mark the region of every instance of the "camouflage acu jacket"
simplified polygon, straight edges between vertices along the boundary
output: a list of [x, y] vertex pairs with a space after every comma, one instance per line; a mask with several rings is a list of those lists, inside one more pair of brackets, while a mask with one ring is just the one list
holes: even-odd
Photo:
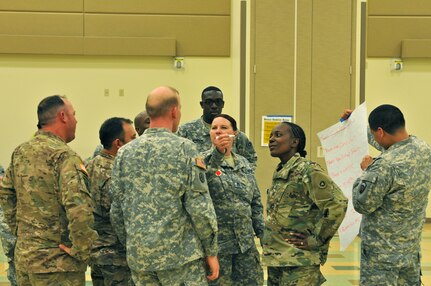
[[14, 258], [14, 250], [16, 242], [16, 238], [12, 233], [9, 227], [5, 221], [3, 211], [1, 207], [0, 208], [0, 237], [2, 245], [3, 251], [8, 260], [8, 261], [12, 261]]
[[408, 139], [395, 144], [383, 151], [355, 182], [353, 188], [353, 205], [358, 212], [364, 214], [361, 229], [362, 248], [371, 253], [381, 261], [400, 261], [407, 254], [417, 254], [420, 250], [420, 243], [428, 198], [428, 194], [431, 187], [431, 148], [423, 141], [411, 135]]
[[248, 161], [240, 155], [234, 154], [235, 166], [231, 167], [224, 159], [224, 155], [220, 153], [214, 148], [202, 154], [208, 169], [206, 175], [209, 189], [217, 216], [218, 226], [218, 235], [219, 251], [224, 254], [229, 254], [242, 253], [249, 249], [254, 243], [254, 233], [262, 239], [264, 229], [263, 210], [260, 193], [251, 167]]
[[99, 265], [110, 265], [127, 266], [125, 247], [120, 243], [116, 234], [112, 227], [110, 220], [110, 216], [111, 200], [109, 191], [111, 175], [115, 157], [111, 155], [107, 154], [102, 151], [98, 155], [88, 162], [86, 167], [89, 175], [91, 186], [90, 191], [92, 196], [94, 207], [94, 228], [98, 233], [99, 237], [97, 241], [94, 242], [91, 255], [91, 263]]
[[[14, 256], [14, 250], [16, 241], [16, 237], [14, 236], [9, 228], [9, 227], [5, 221], [3, 211], [1, 207], [0, 208], [0, 237], [2, 245], [3, 251], [8, 260], [8, 261], [12, 261]], [[2, 179], [4, 175], [4, 169], [0, 164], [0, 184]]]
[[[199, 152], [204, 152], [211, 149], [212, 143], [210, 136], [210, 125], [206, 124], [201, 117], [201, 118], [195, 120], [182, 125], [176, 133], [180, 136], [186, 138], [194, 142], [197, 146]], [[232, 151], [246, 158], [255, 170], [257, 159], [257, 155], [251, 142], [243, 132], [239, 131], [234, 141]]]
[[[92, 205], [90, 195], [87, 188], [88, 178], [86, 171], [79, 156], [67, 146], [65, 142], [51, 133], [39, 131], [31, 140], [17, 147], [12, 154], [12, 160], [0, 187], [0, 202], [4, 211], [5, 219], [17, 240], [15, 251], [15, 261], [17, 270], [29, 273], [37, 273], [85, 271], [90, 253], [92, 243], [97, 237], [96, 232], [89, 227], [93, 224]], [[64, 244], [72, 248], [71, 256], [60, 250], [59, 244]]]
[[190, 141], [180, 137], [163, 128], [149, 128], [141, 136], [121, 148], [115, 160], [112, 176], [112, 193], [111, 220], [120, 240], [127, 248], [127, 259], [130, 269], [137, 271], [154, 271], [172, 269], [205, 256], [217, 255], [217, 221], [213, 205], [208, 190], [205, 174], [205, 166], [197, 156], [196, 146]]
[[[347, 200], [338, 187], [322, 170], [319, 165], [299, 156], [299, 154], [295, 154], [285, 165], [279, 165], [273, 176], [272, 187], [268, 190], [267, 217], [265, 223], [264, 248], [263, 263], [269, 266], [301, 266], [325, 264], [330, 241], [336, 232], [345, 215], [347, 207]], [[307, 235], [310, 250], [299, 249], [285, 241], [291, 231]]]

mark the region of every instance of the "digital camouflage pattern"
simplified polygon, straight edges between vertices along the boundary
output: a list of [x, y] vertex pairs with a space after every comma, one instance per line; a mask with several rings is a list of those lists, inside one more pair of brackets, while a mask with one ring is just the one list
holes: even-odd
[[[407, 139], [394, 144], [382, 152], [354, 183], [353, 190], [353, 203], [355, 210], [363, 215], [361, 230], [361, 285], [419, 285], [420, 262], [419, 264], [421, 235], [424, 223], [429, 191], [431, 187], [431, 148], [423, 141], [414, 136], [411, 136]], [[389, 283], [386, 279], [389, 275], [393, 279], [398, 280], [398, 284]], [[408, 282], [403, 284], [403, 280]]]
[[[347, 200], [340, 189], [318, 165], [302, 157], [297, 153], [285, 165], [279, 164], [273, 176], [272, 185], [268, 192], [267, 211], [267, 217], [265, 223], [265, 233], [263, 245], [263, 262], [268, 266], [304, 266], [324, 264], [326, 260], [330, 241], [340, 225], [345, 215], [347, 207]], [[302, 250], [284, 241], [292, 231], [304, 234], [308, 237], [308, 244], [311, 250]]]
[[[211, 125], [204, 122], [201, 116], [201, 118], [188, 122], [180, 126], [178, 132], [177, 130], [177, 135], [188, 139], [194, 142], [197, 146], [199, 152], [204, 152], [210, 150], [212, 146], [212, 142], [210, 136], [210, 131]], [[232, 151], [246, 158], [255, 170], [257, 162], [257, 155], [251, 142], [244, 133], [238, 130], [238, 134], [235, 138], [232, 149]]]
[[219, 285], [223, 286], [227, 285], [244, 286], [244, 285], [251, 286], [262, 286], [264, 282], [263, 270], [260, 261], [260, 255], [255, 245], [254, 245], [243, 253], [232, 254], [220, 252], [218, 256], [220, 271], [219, 278], [214, 281], [209, 282], [210, 286]]
[[185, 264], [173, 269], [157, 271], [157, 272], [150, 271], [142, 272], [138, 272], [132, 271], [133, 280], [136, 286], [196, 286], [207, 286], [208, 284], [206, 277], [205, 265], [202, 259], [198, 259]]
[[232, 153], [235, 163], [234, 168], [223, 158], [225, 156], [214, 148], [202, 154], [207, 167], [206, 176], [209, 190], [217, 216], [218, 226], [219, 261], [221, 269], [220, 278], [214, 283], [209, 285], [263, 285], [263, 271], [259, 261], [259, 255], [255, 246], [254, 235], [263, 238], [264, 229], [263, 208], [260, 193], [254, 176], [254, 172], [248, 161], [242, 156]]
[[[15, 251], [15, 262], [17, 271], [28, 273], [72, 272], [85, 271], [90, 253], [92, 243], [97, 237], [96, 232], [89, 227], [93, 224], [92, 206], [91, 198], [87, 188], [88, 176], [80, 158], [59, 136], [39, 130], [31, 140], [19, 146], [13, 151], [11, 163], [0, 185], [0, 202], [4, 212], [5, 220], [13, 234], [17, 236], [17, 241]], [[59, 243], [71, 247], [71, 255], [64, 253], [59, 247]]]
[[244, 252], [254, 245], [254, 235], [263, 238], [264, 229], [263, 208], [260, 194], [253, 171], [248, 161], [243, 157], [234, 153], [235, 166], [231, 167], [224, 159], [224, 155], [215, 148], [201, 154], [207, 166], [206, 176], [209, 190], [217, 216], [218, 224], [218, 235], [219, 251], [226, 253], [239, 253]]
[[91, 185], [90, 192], [92, 196], [94, 207], [94, 228], [100, 237], [93, 243], [90, 262], [92, 271], [91, 274], [93, 280], [93, 284], [97, 285], [96, 280], [101, 280], [101, 285], [105, 285], [103, 281], [106, 280], [106, 285], [128, 285], [131, 275], [127, 265], [126, 254], [125, 248], [120, 242], [110, 222], [110, 216], [111, 200], [109, 190], [111, 179], [111, 175], [115, 157], [102, 151], [87, 163], [86, 167], [88, 172]]
[[0, 235], [2, 246], [3, 251], [5, 255], [8, 259], [8, 261], [13, 261], [15, 244], [16, 242], [16, 238], [12, 233], [5, 221], [4, 216], [2, 209], [1, 207], [0, 209]]
[[128, 266], [108, 265], [97, 265], [93, 264], [91, 267], [91, 274], [92, 286], [133, 286], [134, 284], [132, 279], [131, 272]]
[[[16, 237], [12, 233], [5, 221], [3, 212], [0, 206], [0, 237], [3, 251], [6, 257], [9, 266], [7, 270], [7, 277], [11, 284], [11, 286], [17, 286], [16, 278], [14, 260], [14, 250], [16, 241]], [[0, 184], [5, 172], [4, 168], [0, 164]]]
[[112, 189], [111, 221], [120, 241], [127, 246], [127, 258], [129, 266], [133, 271], [140, 273], [146, 271], [157, 271], [177, 268], [187, 263], [204, 257], [217, 255], [217, 225], [216, 216], [208, 190], [203, 162], [197, 157], [196, 145], [188, 140], [181, 138], [164, 128], [149, 128], [141, 136], [124, 146], [120, 149], [115, 160], [112, 176]]
[[3, 212], [0, 206], [0, 237], [3, 251], [6, 257], [9, 266], [7, 272], [7, 277], [11, 284], [11, 286], [17, 286], [14, 259], [14, 250], [16, 242], [16, 237], [12, 233], [8, 226], [5, 222]]

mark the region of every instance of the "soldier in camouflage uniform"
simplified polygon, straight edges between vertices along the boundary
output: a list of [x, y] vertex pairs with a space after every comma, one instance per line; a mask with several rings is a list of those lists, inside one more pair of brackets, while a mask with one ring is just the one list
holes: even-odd
[[74, 139], [76, 124], [75, 112], [70, 102], [66, 98], [55, 95], [43, 99], [38, 106], [39, 130], [31, 140], [18, 146], [13, 152], [11, 163], [0, 185], [0, 202], [4, 212], [5, 220], [16, 237], [15, 258], [18, 285], [23, 286], [34, 285], [52, 286], [74, 286], [85, 285], [85, 272], [93, 241], [97, 238], [97, 233], [89, 227], [93, 224], [93, 219], [91, 198], [87, 188], [88, 176], [81, 159], [67, 144]]
[[127, 285], [133, 285], [130, 270], [127, 264], [125, 247], [119, 241], [111, 225], [109, 213], [111, 205], [111, 201], [109, 190], [111, 175], [115, 157], [120, 147], [136, 138], [136, 133], [130, 119], [114, 117], [105, 121], [100, 128], [99, 135], [103, 149], [97, 156], [87, 163], [86, 167], [89, 174], [91, 186], [91, 193], [94, 205], [94, 216], [95, 220], [94, 229], [98, 232], [99, 238], [93, 245], [90, 262], [93, 286]]
[[[204, 89], [201, 96], [202, 99], [200, 103], [203, 110], [203, 116], [200, 118], [184, 124], [180, 127], [177, 133], [180, 136], [188, 139], [194, 142], [197, 146], [199, 152], [203, 152], [212, 148], [212, 142], [210, 136], [210, 131], [211, 123], [215, 116], [221, 113], [224, 106], [223, 94], [219, 88], [211, 86]], [[247, 159], [252, 165], [255, 170], [256, 167], [257, 155], [252, 144], [245, 134], [239, 130], [237, 135], [235, 138], [232, 150], [237, 154], [241, 155]]]
[[268, 266], [268, 286], [315, 286], [323, 284], [326, 280], [319, 269], [326, 261], [330, 241], [340, 225], [345, 215], [347, 207], [347, 200], [339, 188], [318, 165], [304, 158], [306, 156], [305, 145], [306, 138], [303, 129], [294, 123], [284, 122], [273, 128], [269, 141], [269, 149], [272, 157], [278, 157], [281, 162], [278, 166], [273, 176], [272, 186], [268, 192], [267, 215], [265, 223], [265, 232], [263, 244], [263, 263]]
[[420, 278], [420, 245], [427, 204], [428, 193], [431, 187], [431, 148], [423, 141], [414, 136], [409, 136], [405, 127], [404, 116], [397, 107], [390, 105], [381, 105], [372, 111], [369, 116], [369, 124], [373, 138], [370, 143], [383, 152], [374, 160], [369, 156], [364, 157], [361, 166], [364, 171], [361, 177], [353, 185], [353, 203], [355, 210], [364, 215], [361, 226], [361, 272], [360, 281], [361, 285], [383, 285], [387, 286], [404, 285], [408, 286], [421, 285]]
[[[138, 136], [142, 135], [145, 130], [149, 128], [150, 119], [146, 111], [142, 111], [144, 112], [141, 112], [137, 115], [136, 116], [134, 120], [135, 129], [138, 134]], [[103, 148], [103, 144], [99, 144], [95, 149], [92, 155], [86, 159], [85, 158], [85, 162], [88, 162], [99, 154]]]
[[[0, 237], [2, 245], [3, 250], [8, 262], [9, 266], [7, 272], [7, 276], [12, 286], [17, 286], [16, 278], [14, 260], [14, 250], [16, 241], [16, 237], [12, 233], [8, 226], [5, 222], [3, 212], [0, 206]], [[4, 169], [0, 164], [0, 184], [4, 175]]]
[[209, 189], [217, 216], [219, 230], [218, 234], [219, 252], [218, 257], [220, 265], [220, 277], [209, 285], [216, 285], [259, 286], [263, 285], [263, 272], [260, 262], [260, 256], [257, 250], [254, 239], [255, 235], [262, 240], [264, 231], [263, 209], [259, 190], [253, 173], [253, 169], [245, 158], [231, 151], [233, 140], [229, 135], [234, 136], [238, 133], [236, 122], [230, 115], [220, 114], [215, 117], [212, 123], [210, 134], [215, 147], [203, 153], [207, 169], [206, 175]]
[[146, 109], [151, 119], [150, 127], [138, 138], [120, 149], [114, 163], [111, 188], [112, 192], [111, 221], [120, 241], [127, 247], [127, 259], [135, 285], [165, 285], [169, 286], [190, 285], [208, 285], [203, 259], [205, 256], [210, 272], [208, 279], [213, 280], [218, 277], [217, 244], [217, 225], [216, 216], [208, 190], [205, 174], [205, 166], [202, 160], [197, 157], [198, 153], [195, 144], [172, 133], [177, 130], [181, 114], [181, 109], [178, 92], [171, 87], [159, 87], [152, 91], [147, 99]]

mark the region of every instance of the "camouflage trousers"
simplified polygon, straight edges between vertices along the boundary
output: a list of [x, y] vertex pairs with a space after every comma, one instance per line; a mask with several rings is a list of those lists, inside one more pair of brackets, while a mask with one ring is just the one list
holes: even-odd
[[312, 265], [310, 266], [300, 266], [278, 267], [268, 267], [268, 286], [318, 286], [323, 284], [326, 280], [322, 274], [320, 270], [320, 265]]
[[131, 274], [129, 267], [125, 266], [107, 265], [97, 265], [93, 264], [91, 267], [91, 275], [93, 286], [134, 286], [132, 279]]
[[199, 259], [194, 261], [187, 263], [183, 265], [178, 268], [166, 270], [156, 271], [151, 271], [137, 272], [132, 270], [132, 274], [133, 280], [136, 286], [207, 286], [208, 284], [206, 277], [205, 265], [202, 259]]
[[217, 285], [224, 286], [232, 285], [239, 286], [259, 286], [263, 285], [263, 270], [260, 263], [260, 256], [254, 244], [250, 249], [243, 253], [235, 254], [227, 254], [219, 253], [218, 258], [220, 266], [220, 274], [217, 280], [209, 282], [209, 285], [213, 286]]
[[17, 281], [19, 286], [85, 286], [85, 272], [65, 272], [43, 273], [25, 273], [17, 270]]
[[367, 252], [366, 249], [361, 249], [360, 276], [360, 285], [367, 286], [365, 285], [382, 286], [417, 286], [421, 285], [420, 253], [416, 253], [409, 255], [405, 255], [395, 261], [381, 260], [384, 258], [384, 254], [372, 254]]

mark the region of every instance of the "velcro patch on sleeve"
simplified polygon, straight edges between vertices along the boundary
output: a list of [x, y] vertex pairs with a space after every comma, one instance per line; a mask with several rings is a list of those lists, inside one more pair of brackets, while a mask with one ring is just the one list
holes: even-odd
[[85, 167], [83, 163], [82, 162], [79, 166], [80, 170], [88, 176], [89, 176], [89, 174]]
[[196, 167], [197, 166], [202, 169], [205, 170], [206, 170], [206, 166], [202, 158], [198, 157], [196, 157], [195, 160]]

